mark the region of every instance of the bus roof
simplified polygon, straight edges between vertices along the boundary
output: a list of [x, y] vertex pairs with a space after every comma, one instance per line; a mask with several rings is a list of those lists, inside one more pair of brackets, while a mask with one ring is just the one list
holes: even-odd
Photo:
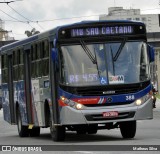
[[70, 26], [76, 26], [85, 24], [89, 24], [102, 23], [131, 23], [139, 25], [146, 25], [142, 22], [138, 21], [124, 20], [99, 20], [101, 21], [97, 20], [94, 20], [90, 21], [92, 20], [87, 21], [89, 20], [85, 20], [83, 21], [71, 24], [59, 26], [58, 29], [63, 28], [65, 28], [66, 26], [66, 28]]
[[144, 23], [137, 21], [121, 20], [99, 20], [101, 21], [96, 20], [94, 21], [83, 21], [71, 24], [64, 25], [60, 26], [57, 27], [42, 33], [37, 34], [30, 37], [26, 38], [22, 40], [17, 41], [7, 45], [1, 47], [0, 50], [0, 54], [3, 54], [4, 51], [7, 51], [12, 49], [16, 47], [21, 47], [28, 44], [33, 41], [40, 40], [44, 38], [49, 37], [49, 38], [53, 36], [53, 35], [57, 35], [58, 34], [58, 30], [62, 28], [66, 28], [70, 26], [75, 26], [87, 24], [105, 23], [131, 23], [140, 25], [144, 25]]
[[53, 29], [52, 29], [48, 31], [46, 31], [42, 33], [37, 34], [27, 38], [17, 41], [14, 42], [1, 47], [0, 50], [0, 54], [4, 53], [3, 52], [3, 51], [10, 50], [13, 48], [18, 47], [20, 47], [21, 45], [21, 47], [33, 41], [39, 40], [50, 36], [54, 35], [56, 31], [56, 28], [55, 28]]

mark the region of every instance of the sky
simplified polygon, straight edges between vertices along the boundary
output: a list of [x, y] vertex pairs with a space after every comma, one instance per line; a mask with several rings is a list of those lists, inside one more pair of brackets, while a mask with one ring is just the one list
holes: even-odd
[[[26, 30], [30, 31], [34, 28], [41, 32], [51, 29], [57, 26], [71, 23], [78, 22], [84, 20], [98, 20], [100, 15], [104, 14], [108, 14], [108, 7], [122, 7], [125, 9], [131, 9], [129, 8], [137, 9], [141, 9], [141, 14], [160, 14], [160, 0], [18, 0], [16, 2], [8, 3], [9, 4], [0, 3], [0, 19], [5, 22], [4, 29], [11, 32], [9, 32], [9, 37], [13, 37], [18, 40], [28, 37], [24, 34]], [[8, 2], [13, 0], [0, 0], [1, 2]]]

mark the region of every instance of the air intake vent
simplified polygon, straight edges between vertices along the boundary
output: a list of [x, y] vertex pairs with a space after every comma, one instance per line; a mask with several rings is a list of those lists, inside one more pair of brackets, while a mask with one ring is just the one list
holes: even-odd
[[65, 91], [70, 93], [73, 94], [81, 96], [102, 96], [113, 95], [124, 94], [135, 93], [147, 87], [150, 83], [150, 81], [148, 81], [146, 82], [134, 84], [117, 85], [96, 86], [80, 87], [74, 87], [62, 85], [60, 85], [60, 89], [61, 88]]
[[129, 87], [121, 88], [115, 88], [117, 87], [111, 88], [112, 87], [108, 88], [107, 86], [105, 87], [96, 87], [92, 88], [94, 87], [90, 88], [91, 87], [84, 88], [80, 89], [82, 88], [77, 89], [77, 95], [85, 96], [89, 95], [90, 96], [101, 96], [106, 95], [104, 96], [108, 95], [123, 94], [133, 93], [138, 92], [140, 88], [139, 86], [133, 87], [127, 86]]

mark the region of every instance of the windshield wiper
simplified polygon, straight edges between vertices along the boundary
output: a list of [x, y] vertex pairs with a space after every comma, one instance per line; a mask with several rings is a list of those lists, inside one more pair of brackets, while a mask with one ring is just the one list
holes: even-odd
[[98, 76], [100, 79], [100, 73], [97, 61], [97, 55], [94, 47], [95, 58], [96, 62], [96, 67], [98, 72]]
[[97, 58], [96, 52], [94, 47], [94, 51], [95, 57], [87, 46], [84, 41], [81, 40], [80, 42], [82, 47], [87, 55], [88, 55], [89, 59], [91, 60], [93, 64], [96, 64], [96, 68], [97, 68], [99, 79], [100, 77], [100, 72], [98, 67]]
[[112, 60], [113, 72], [115, 76], [115, 69], [114, 58], [113, 51], [111, 45], [110, 46], [111, 54]]
[[116, 54], [113, 59], [114, 61], [118, 61], [117, 60], [122, 50], [125, 45], [126, 41], [126, 39], [124, 39], [121, 44]]
[[94, 57], [92, 53], [88, 47], [86, 46], [85, 42], [81, 40], [80, 42], [82, 47], [83, 48], [85, 52], [88, 56], [92, 62], [93, 64], [97, 64], [96, 57]]

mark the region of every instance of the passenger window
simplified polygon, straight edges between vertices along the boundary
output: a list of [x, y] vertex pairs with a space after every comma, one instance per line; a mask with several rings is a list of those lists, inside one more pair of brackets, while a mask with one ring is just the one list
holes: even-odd
[[19, 55], [19, 64], [23, 64], [24, 63], [23, 56], [23, 50], [21, 49], [18, 51], [20, 52]]
[[42, 76], [48, 76], [49, 74], [49, 59], [47, 58], [48, 59], [43, 59], [42, 62], [43, 63], [42, 68]]
[[19, 69], [18, 65], [14, 65], [16, 66], [13, 66], [13, 79], [14, 81], [18, 81], [19, 77]]
[[18, 61], [17, 60], [17, 50], [15, 51], [13, 51], [13, 65], [17, 65]]
[[35, 61], [32, 61], [31, 64], [31, 77], [34, 78], [36, 77], [36, 72]]
[[18, 50], [14, 50], [16, 51], [13, 51], [13, 81], [18, 81], [18, 74], [19, 76], [18, 72], [19, 73], [18, 69], [18, 65], [19, 61], [18, 63], [19, 57]]
[[42, 47], [43, 45], [43, 58], [42, 63], [43, 63], [42, 67], [43, 73], [42, 71], [42, 76], [48, 76], [49, 74], [49, 42], [50, 41], [47, 40], [43, 41], [42, 45], [43, 43]]
[[2, 72], [3, 77], [2, 78], [2, 83], [7, 83], [8, 81], [8, 69], [3, 69]]
[[49, 44], [48, 40], [45, 40], [43, 41], [35, 43], [32, 47], [31, 45], [31, 77], [34, 78], [45, 76], [48, 76], [49, 72]]
[[41, 57], [41, 43], [37, 43], [36, 45], [37, 47], [36, 46], [37, 50], [37, 55], [36, 59], [40, 59]]
[[19, 80], [24, 80], [24, 65], [20, 64], [22, 65], [19, 65]]
[[31, 60], [36, 60], [37, 54], [37, 44], [35, 44], [31, 46]]
[[24, 64], [23, 51], [22, 49], [19, 49], [19, 80], [24, 80]]
[[8, 62], [7, 55], [2, 55], [2, 68], [7, 68], [8, 66]]
[[8, 56], [6, 55], [2, 55], [2, 83], [7, 83], [8, 81]]
[[37, 60], [35, 64], [36, 66], [35, 70], [36, 68], [35, 72], [36, 70], [36, 77], [41, 77], [42, 75], [41, 62], [41, 60]]
[[42, 58], [50, 57], [49, 56], [49, 44], [48, 40], [46, 40], [42, 42]]

